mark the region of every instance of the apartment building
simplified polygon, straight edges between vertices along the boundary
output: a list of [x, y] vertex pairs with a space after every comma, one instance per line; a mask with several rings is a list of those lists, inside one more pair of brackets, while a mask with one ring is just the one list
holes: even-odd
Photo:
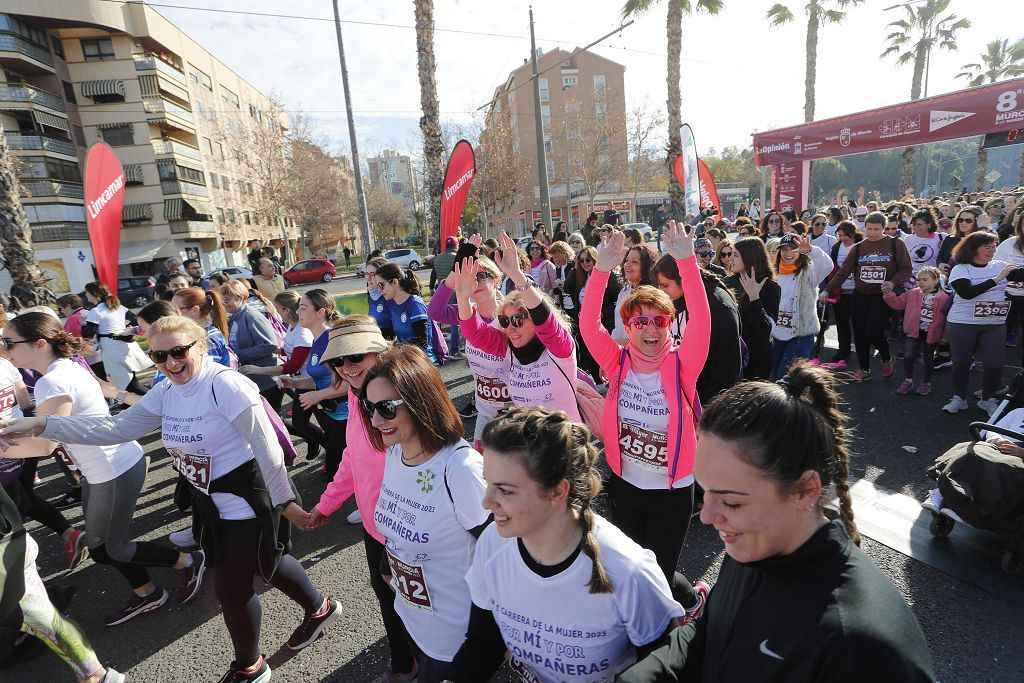
[[[626, 115], [624, 80], [625, 66], [589, 51], [571, 52], [559, 48], [548, 52], [538, 51], [539, 88], [544, 142], [553, 221], [566, 220], [575, 228], [585, 220], [597, 195], [624, 192], [628, 186]], [[531, 62], [524, 59], [523, 64], [509, 74], [505, 82], [496, 88], [487, 116], [484, 138], [498, 130], [507, 131], [504, 159], [493, 160], [492, 168], [503, 178], [514, 178], [514, 192], [497, 192], [504, 197], [487, 205], [486, 232], [489, 236], [502, 229], [513, 235], [526, 235], [536, 221], [542, 221], [535, 121], [535, 104]], [[517, 173], [501, 172], [503, 165], [520, 169]]]
[[125, 170], [126, 187], [119, 266], [122, 277], [162, 271], [162, 261], [170, 256], [200, 258], [207, 271], [230, 265], [247, 265], [244, 248], [249, 238], [295, 249], [300, 229], [283, 213], [261, 210], [259, 180], [233, 151], [259, 127], [283, 138], [284, 122], [270, 100], [149, 6], [136, 2], [110, 2], [103, 0], [5, 0], [0, 15], [0, 119], [23, 186], [22, 201], [32, 229], [33, 246], [54, 292], [78, 291], [95, 277], [85, 215], [82, 178], [85, 155], [90, 143], [101, 140], [112, 146]]
[[371, 186], [383, 188], [390, 196], [399, 200], [405, 204], [407, 211], [416, 210], [419, 199], [419, 194], [415, 171], [410, 157], [388, 149], [383, 151], [382, 156], [368, 157], [367, 162]]

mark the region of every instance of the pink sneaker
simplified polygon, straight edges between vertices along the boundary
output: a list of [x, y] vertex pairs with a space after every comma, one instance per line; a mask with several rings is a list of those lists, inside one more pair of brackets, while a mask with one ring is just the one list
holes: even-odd
[[894, 360], [890, 358], [890, 361], [882, 363], [882, 374], [883, 378], [887, 378], [893, 376], [895, 373]]
[[837, 360], [837, 361], [830, 363], [823, 364], [823, 367], [833, 371], [839, 371], [846, 370], [848, 366], [846, 360]]
[[697, 598], [697, 603], [693, 606], [689, 608], [684, 608], [684, 616], [680, 618], [680, 627], [698, 620], [703, 612], [709, 594], [711, 589], [709, 585], [703, 581], [698, 581], [693, 584], [693, 588]]
[[912, 390], [913, 386], [913, 381], [910, 379], [904, 379], [895, 392], [900, 395], [906, 395]]
[[923, 396], [928, 396], [931, 392], [931, 387], [930, 383], [920, 383], [916, 388], [916, 393]]

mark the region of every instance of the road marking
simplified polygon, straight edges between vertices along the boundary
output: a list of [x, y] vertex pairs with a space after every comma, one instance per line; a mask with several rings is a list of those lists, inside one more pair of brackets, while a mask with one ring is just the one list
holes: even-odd
[[863, 535], [890, 548], [987, 592], [1024, 607], [1024, 593], [1021, 589], [1021, 578], [1007, 575], [1000, 568], [1000, 560], [1003, 550], [1000, 539], [996, 534], [957, 523], [948, 538], [934, 538], [928, 529], [933, 516], [914, 498], [876, 485], [864, 479], [852, 480], [851, 492], [856, 524]]

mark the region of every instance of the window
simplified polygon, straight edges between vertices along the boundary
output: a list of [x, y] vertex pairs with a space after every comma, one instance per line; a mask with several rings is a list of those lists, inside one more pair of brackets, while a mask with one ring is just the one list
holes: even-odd
[[212, 92], [212, 82], [209, 76], [204, 72], [191, 64], [188, 65], [189, 78], [195, 83]]
[[203, 152], [208, 155], [212, 155], [212, 143], [210, 138], [204, 137], [201, 140], [201, 147]]
[[594, 76], [594, 91], [596, 96], [604, 97], [606, 94], [606, 84], [605, 77], [602, 73]]
[[82, 126], [72, 125], [73, 133], [75, 142], [78, 146], [83, 147], [87, 147], [84, 134]]
[[253, 186], [254, 185], [250, 182], [246, 182], [248, 193], [251, 196], [255, 196]]
[[607, 109], [607, 103], [598, 101], [595, 105], [595, 109], [596, 121], [600, 123], [604, 123], [606, 119]]
[[132, 124], [127, 123], [111, 127], [107, 127], [100, 129], [103, 141], [112, 146], [125, 146], [134, 145], [133, 128]]
[[81, 39], [80, 42], [85, 61], [106, 61], [115, 59], [115, 54], [112, 39], [108, 38], [102, 39]]
[[573, 86], [578, 85], [578, 76], [564, 76], [562, 79], [563, 87], [569, 87]]
[[551, 153], [553, 148], [552, 144], [552, 140], [550, 138], [546, 138], [544, 141], [544, 145], [546, 153], [550, 154]]
[[228, 223], [235, 224], [235, 214], [233, 209], [229, 208], [225, 210], [225, 214]]
[[221, 99], [226, 103], [236, 109], [240, 109], [240, 102], [237, 94], [222, 86], [221, 87]]
[[217, 174], [210, 172], [210, 183], [211, 187], [219, 189], [218, 177]]
[[222, 187], [225, 192], [230, 192], [230, 182], [227, 176], [221, 175], [221, 181]]
[[249, 211], [244, 211], [242, 214], [244, 224], [249, 225], [251, 224], [251, 220], [250, 213]]
[[240, 181], [236, 181], [235, 183], [237, 188], [240, 195], [244, 195], [246, 194], [246, 190], [244, 182]]
[[603, 134], [599, 135], [597, 143], [600, 150], [607, 150], [609, 144], [607, 136]]
[[548, 79], [544, 78], [538, 79], [539, 87], [540, 100], [543, 102], [549, 100], [549, 94]]
[[217, 218], [219, 223], [225, 223], [225, 210], [221, 207], [216, 207], [217, 214]]
[[257, 119], [257, 110], [255, 106], [249, 103], [248, 108], [249, 114], [253, 119]]
[[62, 81], [63, 90], [64, 92], [65, 98], [69, 103], [73, 104], [77, 104], [77, 100], [72, 84], [66, 81]]
[[221, 143], [215, 141], [214, 145], [217, 157], [222, 160], [226, 157], [224, 157], [223, 147]]
[[55, 36], [51, 36], [51, 41], [52, 49], [55, 55], [59, 57], [60, 59], [65, 60], [66, 58], [62, 42], [60, 39]]
[[24, 209], [27, 218], [30, 223], [67, 222], [86, 222], [85, 207], [81, 205], [51, 204], [25, 204]]
[[197, 100], [197, 111], [201, 120], [206, 118], [206, 107], [202, 101]]
[[542, 113], [542, 123], [544, 128], [549, 128], [551, 124], [551, 119], [550, 106], [546, 105], [541, 107]]

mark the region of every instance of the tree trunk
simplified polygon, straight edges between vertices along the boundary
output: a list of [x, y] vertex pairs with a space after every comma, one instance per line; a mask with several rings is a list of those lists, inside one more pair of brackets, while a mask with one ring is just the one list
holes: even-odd
[[819, 3], [813, 0], [808, 5], [808, 19], [805, 52], [805, 103], [804, 110], [805, 122], [810, 122], [814, 120], [815, 100], [816, 64], [816, 57], [818, 41], [819, 17]]
[[681, 113], [680, 66], [682, 42], [682, 10], [678, 2], [670, 0], [667, 4], [667, 73], [666, 77], [668, 125], [667, 165], [669, 182], [668, 189], [671, 206], [670, 215], [678, 219], [685, 215], [683, 189], [679, 184], [673, 173], [673, 167], [675, 160], [681, 153], [680, 129], [682, 124]]
[[[913, 188], [913, 175], [916, 157], [916, 147], [905, 147], [902, 153], [901, 185], [899, 189], [901, 194], [909, 188]], [[911, 100], [920, 99], [921, 95], [924, 71], [927, 54], [924, 47], [919, 47], [915, 57], [912, 83]]]
[[985, 176], [987, 171], [988, 155], [988, 149], [982, 147], [984, 140], [984, 136], [982, 136], [979, 141], [977, 157], [977, 165], [975, 181], [975, 191], [980, 192], [984, 191], [985, 183]]
[[2, 252], [0, 267], [5, 268], [10, 272], [13, 283], [10, 294], [24, 307], [34, 306], [54, 301], [54, 296], [45, 286], [45, 282], [37, 264], [31, 242], [31, 229], [24, 212], [19, 195], [19, 181], [15, 173], [13, 160], [10, 155], [2, 125], [0, 123], [0, 245]]
[[1024, 151], [1022, 151], [1019, 161], [1018, 182], [1018, 186], [1024, 186]]
[[423, 115], [419, 122], [423, 138], [426, 173], [425, 181], [429, 203], [428, 211], [432, 214], [435, 234], [440, 235], [440, 206], [444, 168], [444, 151], [439, 116], [439, 105], [436, 81], [436, 65], [433, 40], [434, 28], [432, 0], [414, 0], [417, 50], [418, 56], [418, 75], [420, 87], [421, 107]]

